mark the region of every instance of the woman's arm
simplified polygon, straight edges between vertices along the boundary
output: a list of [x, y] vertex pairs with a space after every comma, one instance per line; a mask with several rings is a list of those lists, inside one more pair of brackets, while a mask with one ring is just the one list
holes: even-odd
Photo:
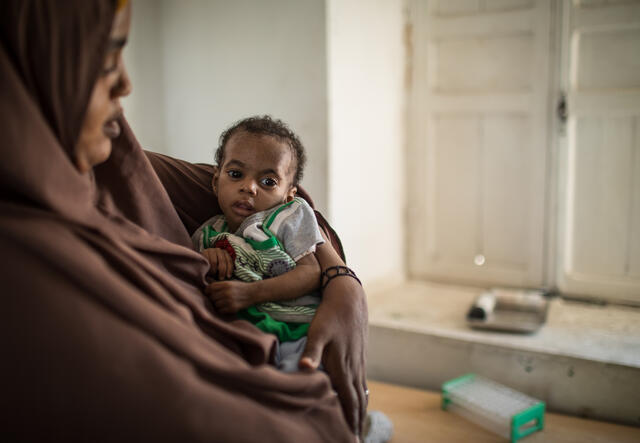
[[[319, 373], [304, 377], [285, 374], [266, 364], [273, 341], [253, 327], [239, 328], [217, 319], [209, 321], [174, 297], [162, 302], [123, 275], [121, 255], [102, 254], [94, 245], [103, 243], [85, 241], [75, 229], [43, 217], [28, 208], [11, 219], [6, 210], [0, 218], [0, 251], [6, 259], [0, 269], [2, 296], [0, 347], [5, 358], [0, 366], [0, 433], [2, 441], [80, 441], [199, 442], [354, 442], [326, 377]], [[174, 286], [185, 294], [189, 287], [178, 284]], [[34, 275], [38, 278], [25, 278], [25, 269]], [[92, 240], [100, 236], [87, 234]], [[57, 243], [68, 247], [55, 248]]]
[[[368, 330], [368, 314], [365, 294], [360, 284], [355, 278], [345, 277], [332, 278], [323, 291], [323, 299], [309, 328], [307, 345], [299, 364], [302, 369], [316, 369], [321, 361], [339, 397], [347, 421], [357, 435], [361, 433], [368, 400], [368, 391], [366, 385], [366, 364], [365, 353]], [[316, 255], [322, 271], [332, 266], [345, 266], [344, 262], [329, 242], [324, 230], [325, 243], [317, 248]]]

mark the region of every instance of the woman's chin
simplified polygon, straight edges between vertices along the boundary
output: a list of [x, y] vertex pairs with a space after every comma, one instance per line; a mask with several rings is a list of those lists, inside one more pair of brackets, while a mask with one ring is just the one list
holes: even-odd
[[100, 147], [96, 149], [93, 153], [92, 160], [92, 167], [96, 166], [107, 161], [111, 154], [112, 150], [112, 140], [108, 138], [108, 139], [101, 143]]
[[111, 139], [106, 137], [98, 143], [84, 149], [78, 149], [76, 153], [76, 159], [75, 164], [80, 173], [84, 174], [90, 171], [94, 167], [108, 160], [112, 151], [112, 143]]

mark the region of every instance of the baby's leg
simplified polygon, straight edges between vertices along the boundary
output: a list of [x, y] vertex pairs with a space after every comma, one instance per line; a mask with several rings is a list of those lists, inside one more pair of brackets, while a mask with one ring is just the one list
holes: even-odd
[[[277, 368], [284, 372], [294, 372], [299, 371], [298, 364], [307, 343], [307, 338], [306, 336], [294, 341], [279, 342], [276, 352], [275, 363]], [[321, 367], [318, 369], [322, 369], [322, 365]]]
[[[379, 411], [368, 411], [362, 438], [363, 443], [383, 443], [388, 442], [393, 434], [393, 425], [389, 418], [383, 413]], [[307, 342], [307, 337], [303, 337], [295, 341], [279, 342], [277, 347], [275, 359], [275, 364], [278, 369], [287, 373], [299, 371], [298, 364]], [[323, 370], [322, 364], [318, 369]]]

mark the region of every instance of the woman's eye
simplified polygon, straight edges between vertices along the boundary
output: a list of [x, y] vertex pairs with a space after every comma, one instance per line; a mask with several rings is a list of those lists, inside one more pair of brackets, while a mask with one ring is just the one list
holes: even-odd
[[229, 177], [236, 179], [241, 178], [242, 176], [241, 172], [236, 170], [229, 170], [227, 173]]
[[261, 182], [262, 184], [267, 187], [273, 187], [277, 185], [277, 181], [275, 179], [271, 178], [265, 178], [261, 180]]
[[109, 54], [108, 54], [104, 61], [102, 72], [102, 75], [106, 76], [118, 70], [119, 64], [119, 58], [118, 53], [114, 52]]
[[113, 64], [115, 65], [108, 66], [104, 68], [103, 67], [102, 74], [104, 76], [108, 75], [116, 71], [118, 67], [117, 64]]

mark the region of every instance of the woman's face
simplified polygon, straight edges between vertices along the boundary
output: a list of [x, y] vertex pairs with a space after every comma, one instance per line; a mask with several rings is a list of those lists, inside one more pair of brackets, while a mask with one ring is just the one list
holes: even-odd
[[121, 129], [116, 119], [122, 114], [122, 109], [119, 99], [129, 94], [131, 90], [131, 83], [125, 68], [122, 56], [122, 51], [127, 39], [129, 31], [131, 14], [131, 6], [129, 1], [126, 6], [116, 13], [110, 35], [107, 52], [103, 62], [102, 69], [93, 89], [75, 149], [75, 165], [81, 173], [85, 173], [109, 158], [112, 149], [111, 140], [119, 136]]

